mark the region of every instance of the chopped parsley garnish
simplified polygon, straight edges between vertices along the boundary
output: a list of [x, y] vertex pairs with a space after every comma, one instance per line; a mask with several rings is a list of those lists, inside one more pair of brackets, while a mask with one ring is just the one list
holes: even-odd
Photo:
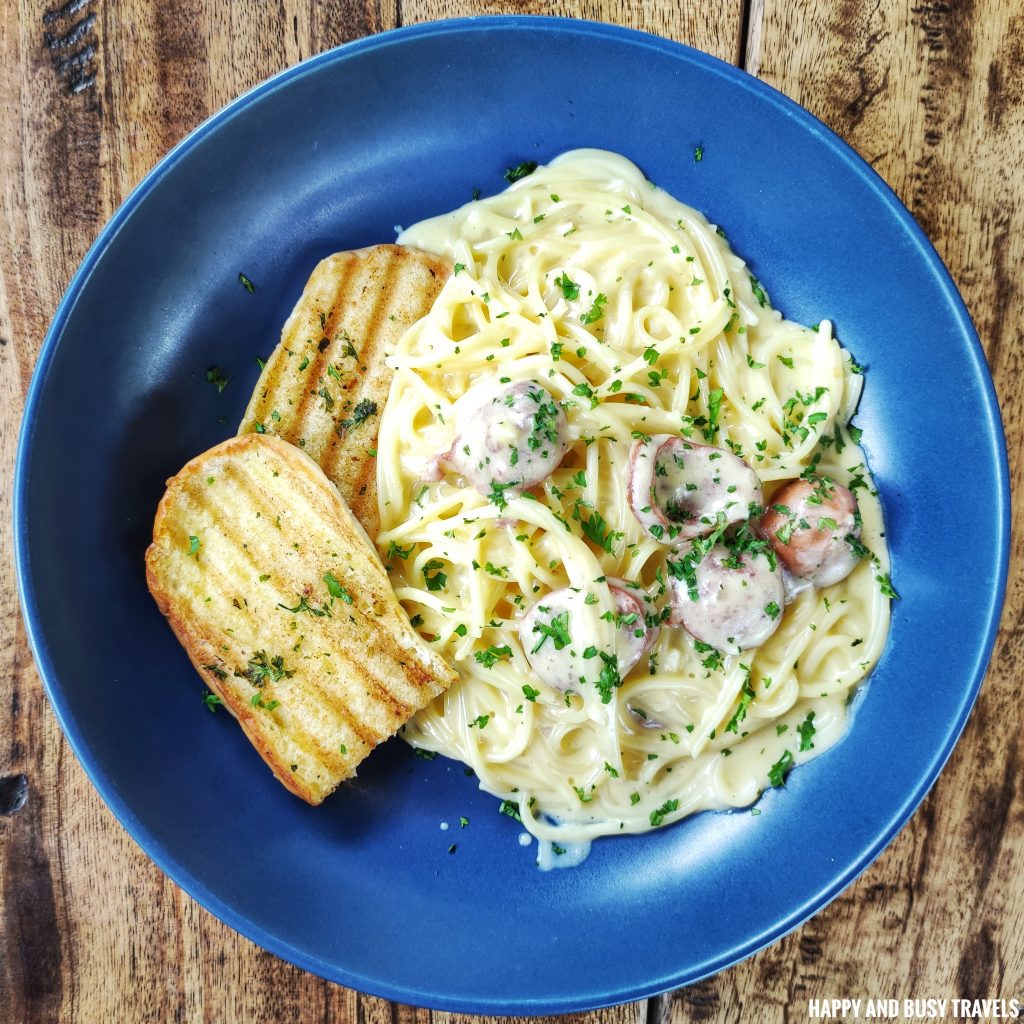
[[725, 728], [725, 732], [731, 732], [738, 735], [738, 725], [745, 719], [748, 707], [754, 699], [756, 695], [750, 685], [748, 676], [741, 691], [739, 704], [736, 711]]
[[707, 425], [701, 430], [705, 440], [711, 441], [720, 428], [718, 423], [721, 407], [722, 400], [724, 396], [724, 390], [719, 387], [710, 391], [708, 397], [708, 416]]
[[649, 820], [652, 827], [659, 827], [663, 822], [665, 817], [678, 809], [679, 801], [673, 798], [665, 801], [659, 808], [651, 812]]
[[792, 357], [788, 357], [780, 355], [776, 356], [780, 362], [785, 366], [790, 369], [794, 368], [794, 362]]
[[560, 287], [564, 298], [568, 301], [576, 300], [579, 296], [579, 284], [571, 280], [567, 274], [563, 272], [559, 277], [555, 278], [554, 282], [556, 286]]
[[607, 303], [607, 297], [600, 292], [595, 298], [591, 308], [581, 316], [580, 320], [582, 324], [587, 325], [594, 323], [602, 319], [604, 312], [603, 308]]
[[426, 586], [429, 591], [440, 591], [446, 586], [447, 580], [447, 574], [441, 571], [444, 567], [444, 563], [440, 560], [436, 559], [431, 559], [424, 565], [422, 570]]
[[507, 645], [497, 646], [492, 645], [484, 650], [474, 652], [474, 657], [478, 664], [489, 669], [499, 662], [508, 660], [512, 654], [511, 648]]
[[242, 673], [236, 672], [236, 675], [248, 678], [255, 686], [262, 687], [268, 679], [276, 683], [282, 679], [291, 678], [294, 674], [294, 670], [289, 670], [285, 667], [282, 655], [268, 657], [266, 650], [260, 650], [249, 659], [246, 671]]
[[387, 555], [387, 559], [391, 560], [397, 557], [406, 560], [416, 545], [410, 545], [406, 548], [400, 547], [393, 539], [389, 544]]
[[856, 558], [863, 558], [871, 556], [871, 552], [857, 537], [852, 534], [848, 534], [845, 538], [846, 542], [850, 546], [851, 552]]
[[702, 661], [702, 665], [710, 671], [712, 671], [722, 668], [724, 664], [724, 659], [722, 653], [711, 645], [704, 643], [701, 641], [694, 639], [694, 645], [695, 649], [698, 653], [708, 655]]
[[611, 530], [599, 512], [595, 511], [587, 518], [581, 518], [580, 521], [583, 533], [599, 547], [610, 555], [614, 553], [617, 541], [624, 535], [620, 532]]
[[694, 162], [702, 162], [704, 154], [704, 149], [702, 145], [697, 145], [694, 150]]
[[530, 395], [537, 403], [537, 407], [527, 444], [531, 450], [535, 451], [543, 446], [545, 442], [555, 447], [559, 444], [558, 421], [559, 410], [554, 401], [549, 399], [547, 393], [544, 389], [540, 389], [535, 393], [531, 391]]
[[537, 621], [532, 628], [532, 632], [539, 633], [541, 638], [530, 652], [535, 653], [541, 649], [548, 639], [553, 640], [555, 650], [562, 650], [572, 642], [568, 629], [569, 625], [569, 612], [565, 611], [551, 618], [549, 624]]
[[339, 426], [345, 430], [356, 428], [368, 419], [376, 414], [378, 410], [377, 403], [369, 400], [363, 399], [355, 407], [351, 417], [342, 420]]
[[879, 583], [881, 594], [885, 597], [895, 600], [899, 600], [899, 596], [893, 587], [888, 573], [880, 573], [875, 576], [875, 580]]
[[323, 579], [327, 587], [331, 597], [342, 600], [345, 603], [350, 605], [354, 602], [351, 594], [342, 586], [332, 573], [329, 572], [324, 575]]
[[521, 822], [522, 820], [518, 803], [511, 800], [504, 799], [499, 806], [499, 813], [509, 816], [517, 821]]
[[813, 722], [816, 713], [812, 710], [808, 712], [804, 721], [798, 726], [797, 730], [800, 736], [800, 743], [799, 750], [802, 751], [813, 749], [814, 745], [812, 741], [816, 731]]
[[602, 651], [598, 653], [604, 663], [600, 674], [595, 684], [601, 696], [602, 704], [610, 703], [614, 689], [621, 686], [622, 681], [618, 671], [618, 664], [617, 655], [610, 655]]
[[773, 764], [768, 774], [770, 784], [774, 787], [784, 786], [786, 777], [793, 764], [794, 759], [790, 750], [786, 749], [778, 761]]
[[777, 618], [780, 613], [779, 605], [774, 601], [767, 603], [764, 609], [765, 613], [773, 620]]
[[424, 760], [433, 761], [438, 757], [438, 752], [418, 747], [413, 747], [413, 751], [416, 756]]
[[218, 679], [223, 680], [227, 678], [227, 672], [215, 663], [212, 663], [203, 665], [203, 668], [215, 675]]
[[321, 617], [330, 616], [330, 612], [326, 606], [319, 608], [310, 604], [304, 595], [300, 595], [299, 603], [293, 607], [289, 607], [282, 603], [278, 603], [277, 607], [294, 614], [298, 614], [302, 612], [307, 612], [316, 617]]
[[491, 488], [488, 497], [499, 511], [503, 511], [507, 505], [507, 501], [504, 495], [505, 491], [513, 484], [502, 484], [492, 480]]
[[755, 298], [762, 308], [768, 305], [767, 297], [758, 279], [753, 274], [749, 274], [750, 283]]
[[[223, 702], [219, 695], [209, 691], [203, 695], [203, 701], [210, 711], [215, 713], [217, 707], [223, 704]], [[212, 668], [212, 666], [203, 666], [207, 668]]]
[[198, 536], [190, 535], [189, 540], [189, 548], [187, 553], [190, 557], [194, 555], [198, 558], [198, 553], [201, 547], [201, 541]]
[[253, 283], [244, 273], [240, 272], [238, 276], [239, 281], [247, 291], [251, 294], [255, 292], [255, 286]]
[[539, 689], [534, 688], [528, 684], [523, 684], [522, 690], [527, 700], [531, 702], [535, 702], [540, 693]]
[[687, 554], [679, 561], [668, 560], [666, 567], [674, 579], [686, 582], [689, 599], [695, 602], [699, 599], [695, 570], [703, 558], [720, 539], [728, 524], [724, 513], [719, 513], [717, 527], [707, 537], [694, 540]]
[[206, 380], [210, 383], [217, 387], [218, 393], [222, 393], [230, 381], [230, 377], [226, 376], [220, 368], [214, 365], [209, 368], [206, 372]]
[[506, 181], [511, 184], [531, 174], [536, 170], [538, 166], [537, 162], [528, 160], [506, 169], [503, 176]]

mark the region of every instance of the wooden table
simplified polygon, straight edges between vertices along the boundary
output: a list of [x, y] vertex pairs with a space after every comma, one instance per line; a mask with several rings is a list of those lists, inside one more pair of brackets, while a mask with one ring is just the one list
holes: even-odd
[[[983, 342], [1004, 410], [1014, 484], [1024, 468], [1024, 385], [1021, 378], [1024, 289], [1024, 9], [1017, 0], [675, 0], [522, 0], [278, 0], [75, 0], [49, 11], [42, 0], [7, 0], [0, 7], [0, 203], [5, 237], [0, 258], [0, 425], [2, 542], [10, 550], [11, 474], [21, 407], [47, 323], [86, 249], [125, 196], [168, 149], [209, 114], [270, 74], [347, 40], [412, 22], [476, 13], [563, 13], [621, 23], [686, 42], [744, 67], [809, 108], [849, 141], [897, 191], [938, 248], [966, 299]], [[0, 1020], [7, 1022], [230, 1022], [450, 1020], [452, 1015], [412, 1009], [342, 989], [286, 964], [230, 931], [169, 882], [134, 845], [94, 792], [59, 731], [31, 661], [18, 606], [10, 557], [0, 567], [0, 823]], [[806, 1020], [809, 997], [1024, 997], [1024, 774], [1020, 736], [1024, 679], [1024, 581], [1019, 560], [1011, 566], [1006, 608], [991, 671], [963, 738], [933, 792], [884, 854], [842, 897], [786, 939], [714, 979], [657, 999], [587, 1016], [608, 1021], [717, 1020]], [[969, 505], [962, 510], [938, 510], [945, 521], [969, 527]]]

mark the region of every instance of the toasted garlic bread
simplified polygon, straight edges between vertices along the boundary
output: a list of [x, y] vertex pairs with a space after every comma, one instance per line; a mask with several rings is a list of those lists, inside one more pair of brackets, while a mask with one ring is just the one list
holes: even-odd
[[450, 666], [415, 634], [369, 541], [333, 485], [315, 463], [294, 446], [271, 436], [253, 434], [229, 439], [189, 462], [169, 483], [155, 518], [153, 541], [146, 554], [148, 587], [205, 682], [239, 721], [254, 746], [287, 788], [311, 804], [318, 804], [342, 781], [352, 776], [365, 756], [457, 678]]
[[239, 429], [239, 434], [262, 432], [274, 434], [302, 448], [327, 473], [371, 539], [379, 532], [374, 460], [380, 412], [388, 396], [393, 373], [384, 360], [404, 331], [428, 312], [453, 268], [444, 260], [419, 250], [393, 245], [378, 246], [329, 256], [318, 264], [283, 329], [281, 341], [265, 365]]

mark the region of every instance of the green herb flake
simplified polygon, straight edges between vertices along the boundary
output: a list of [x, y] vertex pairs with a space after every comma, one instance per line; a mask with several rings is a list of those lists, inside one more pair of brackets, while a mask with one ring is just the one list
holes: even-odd
[[816, 713], [812, 710], [808, 712], [804, 721], [798, 726], [797, 731], [800, 736], [800, 740], [799, 751], [805, 751], [810, 750], [814, 748], [813, 737], [816, 731], [813, 722]]
[[222, 393], [229, 383], [231, 378], [225, 375], [221, 369], [214, 365], [207, 369], [206, 374], [206, 380], [217, 388], [218, 393]]
[[447, 581], [447, 574], [441, 571], [444, 567], [444, 563], [440, 560], [436, 559], [430, 559], [423, 567], [422, 571], [427, 589], [434, 592], [439, 591], [445, 588]]
[[537, 161], [523, 161], [514, 166], [507, 168], [503, 176], [506, 181], [511, 184], [531, 174], [536, 170], [538, 166]]
[[350, 418], [343, 419], [339, 425], [344, 430], [353, 429], [358, 427], [369, 418], [377, 414], [378, 410], [377, 403], [369, 400], [363, 399], [356, 405]]
[[327, 586], [330, 596], [340, 600], [349, 605], [353, 604], [353, 597], [340, 583], [332, 573], [329, 572], [324, 575], [323, 580]]
[[519, 805], [512, 800], [504, 799], [499, 806], [499, 813], [506, 815], [521, 823], [522, 821]]
[[569, 612], [565, 611], [552, 617], [549, 623], [537, 621], [533, 627], [532, 632], [540, 634], [540, 639], [530, 653], [537, 653], [550, 638], [556, 650], [562, 650], [572, 642], [568, 631], [569, 621]]
[[568, 301], [572, 301], [578, 299], [579, 295], [579, 284], [571, 280], [567, 274], [563, 272], [559, 277], [555, 278], [554, 282], [561, 290], [564, 298]]
[[784, 786], [786, 776], [792, 767], [794, 759], [790, 750], [786, 749], [778, 761], [773, 764], [768, 774], [770, 784], [774, 787]]
[[234, 675], [249, 679], [256, 687], [262, 687], [268, 680], [277, 682], [295, 675], [294, 670], [288, 670], [285, 665], [282, 656], [269, 657], [265, 650], [259, 650], [249, 659], [245, 673], [236, 671]]
[[673, 798], [665, 801], [659, 808], [651, 812], [649, 820], [652, 827], [659, 827], [663, 822], [665, 817], [678, 809], [679, 801]]
[[493, 668], [494, 665], [502, 661], [506, 661], [511, 658], [512, 652], [510, 647], [506, 645], [500, 646], [491, 646], [481, 651], [474, 651], [474, 657], [477, 663], [488, 669]]
[[597, 322], [601, 320], [604, 314], [604, 307], [607, 303], [607, 297], [600, 292], [595, 298], [591, 308], [581, 316], [580, 320], [582, 324], [589, 325]]

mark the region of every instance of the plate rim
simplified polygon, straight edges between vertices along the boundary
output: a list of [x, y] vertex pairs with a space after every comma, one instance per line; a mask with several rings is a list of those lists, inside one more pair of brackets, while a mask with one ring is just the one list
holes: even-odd
[[[49, 702], [64, 735], [93, 786], [125, 831], [158, 868], [200, 905], [241, 935], [298, 967], [344, 986], [409, 1005], [476, 1014], [549, 1015], [593, 1010], [654, 996], [709, 978], [774, 943], [826, 907], [869, 867], [902, 829], [933, 787], [967, 724], [990, 663], [1003, 607], [1008, 574], [1011, 502], [1007, 448], [995, 389], [981, 343], [966, 306], [940, 255], [896, 193], [850, 145], [814, 115], [768, 83], [719, 58], [688, 45], [644, 31], [594, 20], [538, 15], [482, 15], [403, 26], [347, 42], [280, 71], [246, 91], [202, 121], [164, 155], [126, 196], [87, 250], [57, 306], [38, 355], [26, 395], [15, 456], [12, 510], [16, 584], [29, 645]], [[673, 975], [615, 984], [574, 997], [474, 998], [429, 991], [382, 978], [367, 978], [301, 950], [239, 914], [173, 858], [120, 797], [117, 784], [96, 761], [69, 710], [42, 637], [42, 622], [31, 571], [26, 503], [26, 468], [30, 462], [36, 412], [60, 339], [78, 299], [95, 268], [135, 209], [194, 146], [225, 123], [292, 81], [318, 72], [322, 67], [429, 36], [509, 30], [596, 36], [636, 47], [651, 48], [732, 81], [735, 86], [772, 104], [781, 114], [798, 122], [864, 182], [903, 227], [943, 292], [985, 398], [985, 427], [995, 442], [993, 455], [994, 485], [1001, 498], [994, 512], [998, 545], [997, 576], [988, 608], [982, 643], [976, 649], [970, 685], [930, 771], [918, 781], [871, 845], [827, 886], [763, 934], [752, 938], [696, 969], [676, 970]]]

